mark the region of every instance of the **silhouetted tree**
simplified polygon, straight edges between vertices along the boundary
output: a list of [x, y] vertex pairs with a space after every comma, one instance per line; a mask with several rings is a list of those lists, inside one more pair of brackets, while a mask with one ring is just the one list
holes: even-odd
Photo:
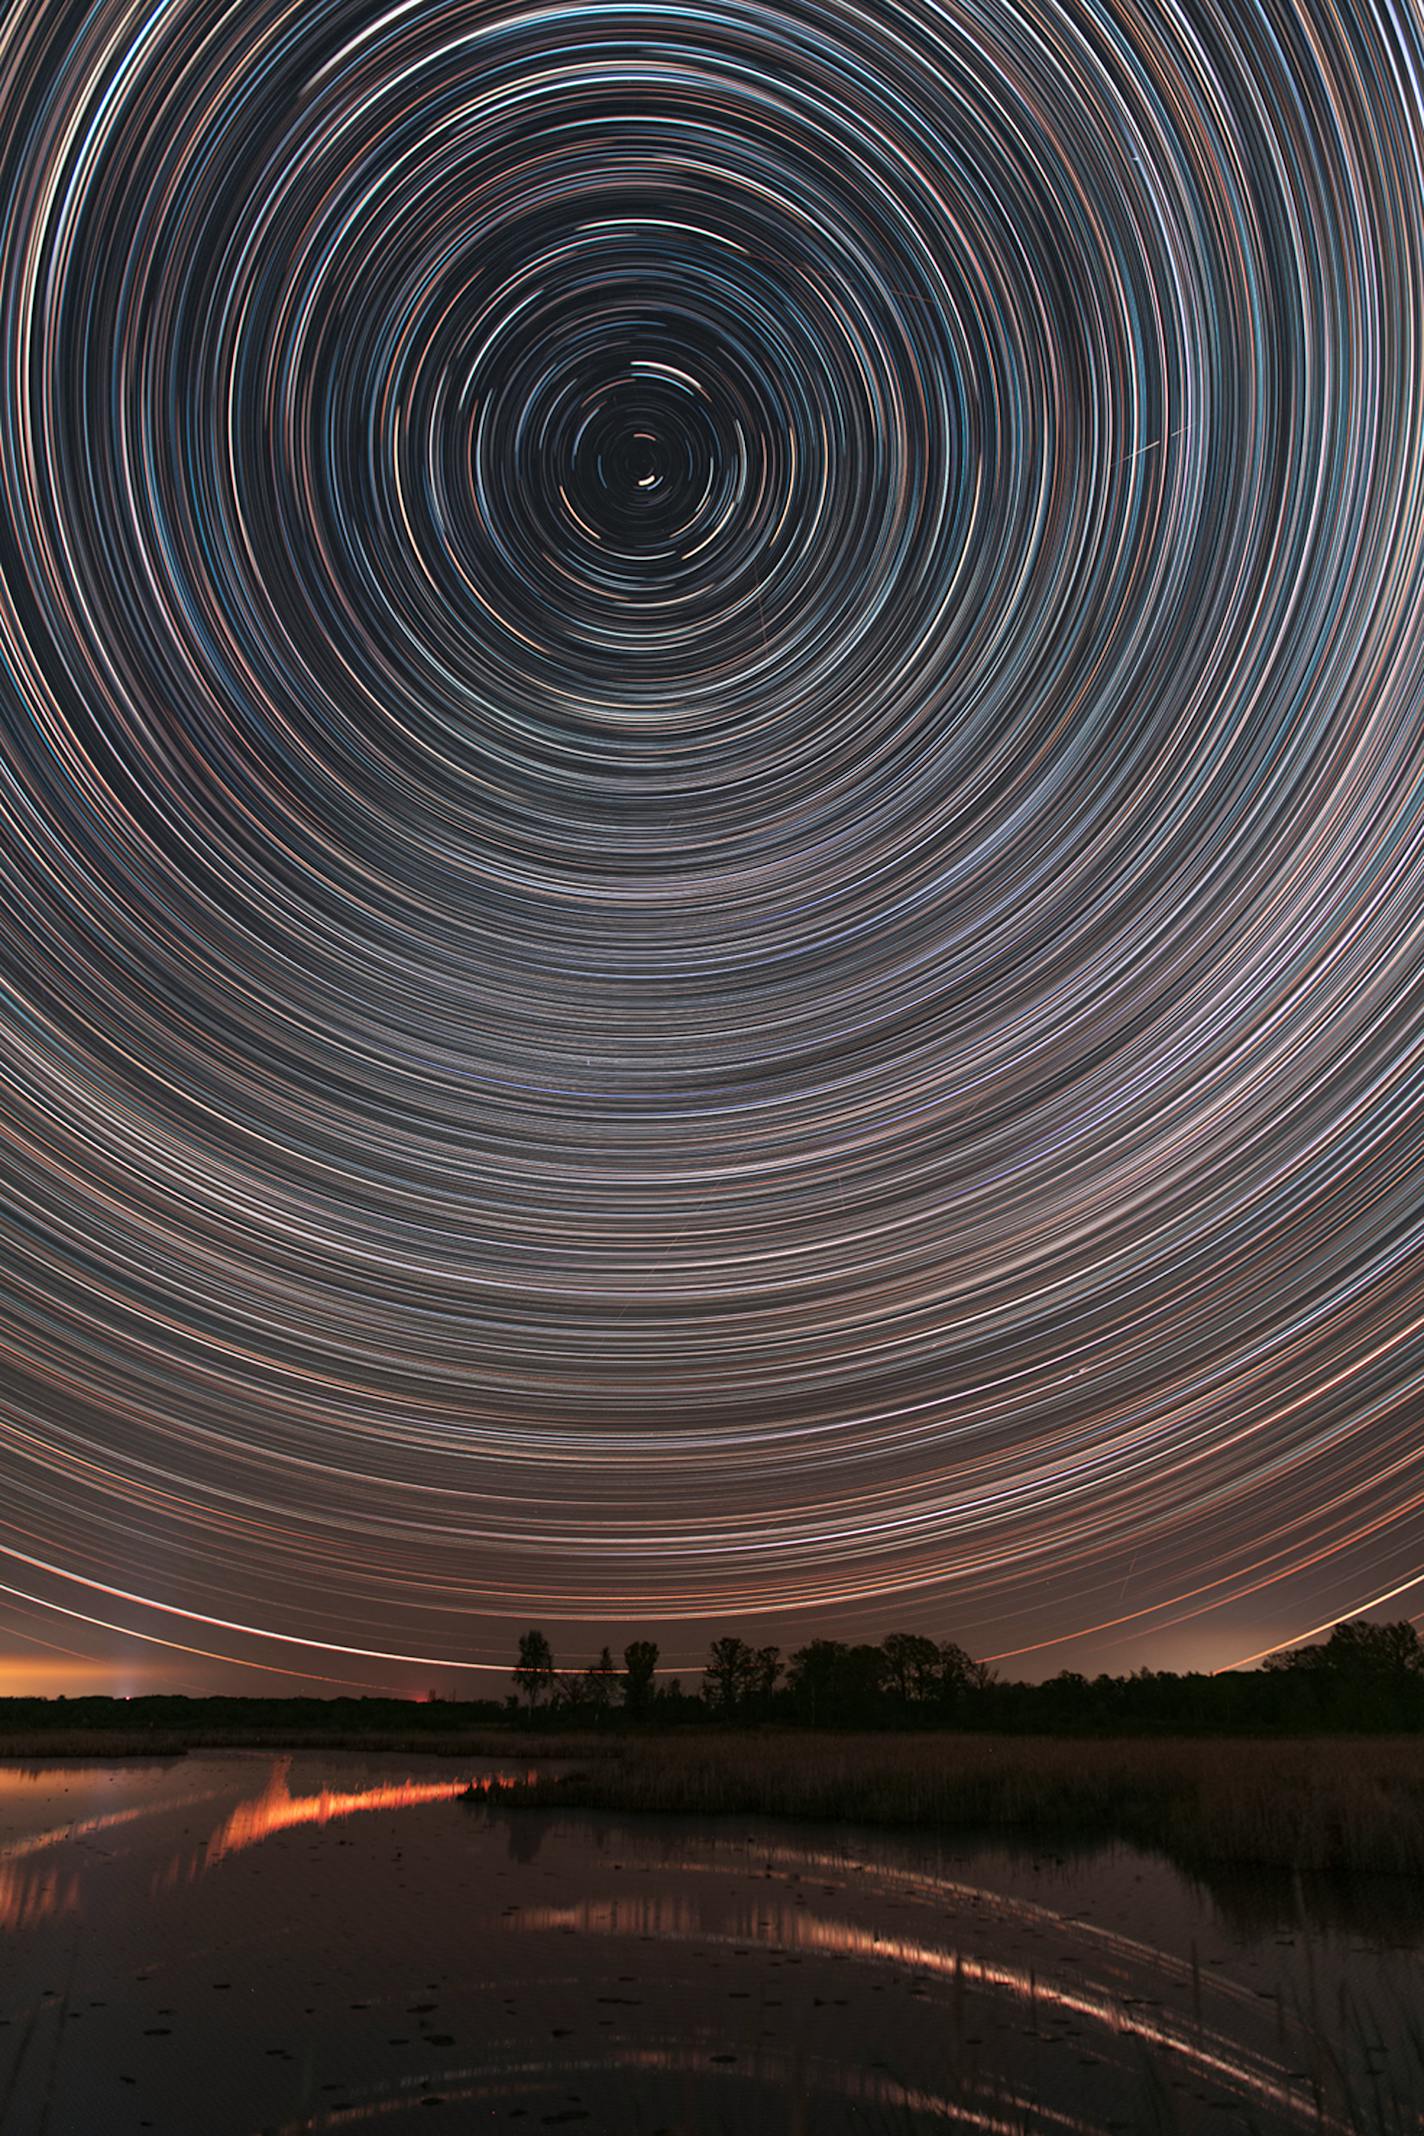
[[604, 1646], [598, 1658], [582, 1670], [564, 1674], [559, 1677], [555, 1694], [556, 1704], [572, 1713], [593, 1718], [606, 1713], [612, 1701], [616, 1680], [611, 1650]]
[[520, 1637], [517, 1663], [513, 1673], [514, 1680], [527, 1699], [532, 1714], [542, 1698], [549, 1694], [553, 1686], [554, 1660], [551, 1644], [542, 1631], [533, 1628]]
[[1406, 1678], [1424, 1673], [1424, 1653], [1416, 1627], [1408, 1619], [1379, 1625], [1362, 1618], [1335, 1624], [1325, 1648], [1326, 1665], [1358, 1677]]
[[651, 1705], [655, 1675], [659, 1654], [658, 1644], [648, 1639], [631, 1642], [623, 1651], [624, 1669], [623, 1688], [624, 1708], [631, 1718], [644, 1719]]
[[1324, 1645], [1307, 1645], [1272, 1653], [1263, 1665], [1267, 1671], [1325, 1671], [1356, 1679], [1424, 1674], [1424, 1650], [1415, 1626], [1406, 1619], [1382, 1625], [1362, 1618], [1337, 1622]]
[[938, 1647], [938, 1689], [941, 1702], [954, 1705], [966, 1694], [986, 1690], [993, 1680], [993, 1672], [986, 1664], [975, 1661], [957, 1642], [945, 1641]]
[[1417, 1728], [1424, 1724], [1424, 1651], [1417, 1630], [1407, 1619], [1380, 1625], [1364, 1618], [1337, 1622], [1326, 1642], [1280, 1651], [1268, 1657], [1256, 1682], [1276, 1686], [1274, 1717], [1282, 1724], [1374, 1729], [1392, 1726]]
[[600, 1651], [598, 1658], [585, 1672], [585, 1702], [600, 1712], [606, 1711], [612, 1703], [616, 1687], [616, 1674], [611, 1650], [606, 1644]]
[[791, 1654], [789, 1665], [789, 1686], [798, 1709], [812, 1725], [831, 1717], [838, 1668], [847, 1649], [843, 1642], [821, 1639], [815, 1639]]
[[566, 1715], [576, 1715], [589, 1703], [588, 1672], [576, 1669], [558, 1674], [553, 1683], [550, 1694], [550, 1706]]
[[760, 1709], [769, 1708], [775, 1694], [778, 1681], [783, 1671], [780, 1649], [775, 1645], [766, 1645], [755, 1650], [748, 1673], [750, 1695]]
[[735, 1636], [727, 1636], [711, 1642], [708, 1662], [704, 1671], [703, 1694], [710, 1709], [723, 1717], [730, 1717], [741, 1708], [755, 1679], [756, 1656], [746, 1642]]
[[882, 1648], [867, 1644], [853, 1645], [830, 1639], [816, 1639], [790, 1656], [789, 1683], [797, 1707], [812, 1725], [860, 1725], [875, 1719], [886, 1674], [886, 1658]]
[[886, 1636], [882, 1644], [887, 1682], [895, 1697], [907, 1705], [933, 1699], [940, 1690], [941, 1666], [940, 1651], [933, 1640], [923, 1635], [906, 1632], [893, 1632]]

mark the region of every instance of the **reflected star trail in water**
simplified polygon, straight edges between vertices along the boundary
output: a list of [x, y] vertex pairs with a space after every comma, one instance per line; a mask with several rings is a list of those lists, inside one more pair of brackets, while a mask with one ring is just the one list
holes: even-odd
[[1081, 1636], [1225, 1658], [1394, 1592], [1420, 1601], [1422, 847], [1421, 21], [1413, 8], [1002, 0], [572, 4], [24, 4], [0, 43], [0, 622], [4, 921], [0, 936], [1, 1572], [16, 1637], [98, 1638], [97, 1625], [314, 1672], [364, 1654], [503, 1666], [515, 1622], [660, 1628], [679, 1659], [739, 1611], [806, 1631], [912, 1621], [1015, 1655]]

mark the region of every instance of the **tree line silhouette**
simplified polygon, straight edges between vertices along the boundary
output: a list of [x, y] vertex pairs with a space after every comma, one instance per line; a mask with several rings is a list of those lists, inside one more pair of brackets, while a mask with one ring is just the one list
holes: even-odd
[[1413, 1730], [1424, 1728], [1424, 1646], [1413, 1623], [1354, 1619], [1337, 1624], [1326, 1641], [1276, 1652], [1259, 1669], [1214, 1675], [1141, 1669], [1125, 1676], [1062, 1671], [1039, 1684], [1003, 1679], [956, 1643], [901, 1630], [874, 1644], [816, 1638], [785, 1656], [776, 1645], [755, 1646], [730, 1634], [712, 1640], [698, 1687], [688, 1690], [679, 1678], [659, 1679], [659, 1646], [646, 1638], [625, 1646], [620, 1667], [607, 1645], [584, 1669], [559, 1670], [546, 1633], [533, 1628], [520, 1639], [513, 1677], [522, 1718], [575, 1726], [608, 1724], [777, 1723], [815, 1727], [963, 1727], [1001, 1732], [1208, 1732], [1218, 1730]]
[[728, 1635], [712, 1641], [699, 1683], [688, 1686], [659, 1672], [659, 1646], [649, 1638], [629, 1641], [618, 1660], [607, 1645], [586, 1667], [560, 1670], [546, 1634], [532, 1629], [519, 1641], [510, 1696], [484, 1699], [363, 1697], [192, 1697], [177, 1695], [0, 1699], [0, 1744], [101, 1732], [144, 1741], [311, 1744], [340, 1738], [369, 1744], [452, 1741], [488, 1726], [649, 1729], [771, 1725], [807, 1729], [958, 1729], [1022, 1735], [1399, 1733], [1424, 1730], [1424, 1649], [1414, 1625], [1354, 1619], [1337, 1624], [1326, 1641], [1275, 1654], [1259, 1669], [1214, 1675], [1141, 1669], [1126, 1677], [1063, 1671], [1039, 1684], [1002, 1679], [956, 1644], [912, 1632], [894, 1632], [875, 1645], [816, 1638], [787, 1654]]

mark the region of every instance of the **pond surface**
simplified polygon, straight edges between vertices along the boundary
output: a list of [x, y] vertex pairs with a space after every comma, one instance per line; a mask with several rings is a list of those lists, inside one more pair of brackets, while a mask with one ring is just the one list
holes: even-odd
[[196, 2136], [398, 2127], [587, 2131], [589, 2136], [834, 2136], [839, 2132], [1414, 2130], [1424, 2127], [1424, 1913], [1418, 1888], [1385, 1880], [1340, 1891], [1264, 1879], [1198, 1886], [1161, 1861], [1119, 1848], [1074, 1857], [847, 1829], [519, 1811], [458, 1798], [501, 1768], [423, 1756], [194, 1754], [171, 1763], [0, 1767], [0, 2126], [11, 2136]]

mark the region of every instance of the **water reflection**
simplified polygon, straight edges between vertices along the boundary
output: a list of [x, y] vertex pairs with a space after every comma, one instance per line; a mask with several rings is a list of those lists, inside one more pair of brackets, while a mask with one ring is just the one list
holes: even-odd
[[532, 1782], [537, 1776], [533, 1770], [498, 1772], [433, 1781], [401, 1780], [354, 1790], [323, 1788], [313, 1794], [292, 1794], [289, 1785], [291, 1759], [279, 1759], [263, 1792], [238, 1806], [205, 1844], [198, 1867], [212, 1868], [226, 1856], [254, 1845], [278, 1833], [303, 1825], [323, 1826], [362, 1814], [397, 1811], [437, 1802], [472, 1801], [519, 1782]]
[[[215, 1790], [206, 1789], [79, 1817], [0, 1841], [0, 1932], [25, 1929], [54, 1914], [76, 1912], [80, 1906], [81, 1880], [77, 1866], [61, 1871], [37, 1859], [60, 1847], [72, 1848], [88, 1859], [103, 1858], [98, 1839], [159, 1812], [165, 1815], [215, 1799]], [[20, 1775], [8, 1774], [0, 1784], [0, 1794], [7, 1817], [23, 1816], [28, 1804], [49, 1804], [57, 1793], [90, 1792], [110, 1778], [112, 1769], [87, 1769], [33, 1768]]]
[[[1157, 1997], [1124, 1994], [1120, 1980], [1093, 1980], [1076, 1967], [1066, 1980], [1032, 1967], [1017, 1967], [980, 1958], [957, 1947], [906, 1936], [874, 1933], [846, 1920], [773, 1907], [720, 1929], [707, 1923], [695, 1902], [634, 1900], [524, 1910], [511, 1926], [535, 1934], [563, 1931], [601, 1938], [636, 1937], [641, 1940], [732, 1947], [760, 1940], [776, 1952], [828, 1953], [872, 1966], [910, 1971], [921, 1983], [934, 1976], [949, 1983], [961, 2019], [964, 1991], [971, 1989], [1003, 1998], [1028, 2036], [1039, 2037], [1042, 2027], [1067, 2016], [1108, 2032], [1114, 2041], [1132, 2041], [1170, 2053], [1188, 2068], [1226, 2080], [1241, 2096], [1317, 2120], [1322, 2082], [1302, 2071], [1291, 2081], [1282, 2065], [1268, 2058], [1249, 2059], [1235, 2050], [1228, 2035], [1203, 2028], [1199, 2010], [1190, 2025], [1166, 2018]], [[1134, 1983], [1139, 1989], [1154, 1983], [1148, 1967], [1174, 1973], [1172, 1960], [1139, 1944], [1138, 1951], [1147, 1962]]]
[[1417, 1913], [1405, 1948], [1306, 1925], [1301, 1893], [1256, 1879], [1240, 1905], [1223, 1904], [1163, 1862], [1119, 1848], [1085, 1859], [909, 1838], [513, 1810], [484, 1795], [512, 1773], [433, 1761], [415, 1776], [384, 1758], [192, 1758], [165, 1773], [67, 1772], [0, 1790], [0, 1922], [9, 1927], [0, 1996], [0, 2117], [59, 2136], [139, 2130], [220, 2136], [397, 2125], [442, 2104], [454, 2126], [570, 2121], [592, 2136], [832, 2136], [951, 2129], [1099, 2136], [1115, 2127], [1187, 2135], [1197, 2128], [1418, 2134], [1424, 2083], [1413, 2012], [1422, 2001]]
[[[1036, 2100], [1007, 2081], [986, 2081], [982, 2101], [929, 2089], [857, 2064], [759, 2049], [735, 2075], [708, 2070], [705, 2057], [684, 2047], [672, 2045], [642, 2049], [630, 2048], [596, 2063], [575, 2055], [561, 2061], [560, 2076], [571, 2081], [616, 2078], [627, 2096], [647, 2102], [638, 2124], [660, 2129], [664, 2136], [694, 2136], [747, 2128], [748, 2095], [755, 2092], [782, 2103], [776, 2126], [794, 2136], [817, 2136], [828, 2101], [834, 2101], [853, 2128], [905, 2132], [925, 2125], [983, 2132], [985, 2136], [1024, 2136], [1027, 2129], [1051, 2136], [1101, 2136], [1100, 2124]], [[550, 2076], [547, 2062], [527, 2062], [446, 2071], [438, 2095], [426, 2094], [421, 2103], [479, 2108], [483, 2122], [497, 2102], [529, 2099]], [[411, 2111], [410, 2089], [393, 2084], [335, 2109], [281, 2123], [272, 2136], [310, 2136], [315, 2132], [404, 2117]], [[682, 2106], [675, 2124], [649, 2120], [662, 2098]], [[590, 2113], [544, 2114], [545, 2122], [590, 2120]], [[509, 2117], [526, 2118], [530, 2109], [516, 2106]], [[599, 2127], [612, 2132], [618, 2124], [605, 2120]]]
[[25, 1929], [56, 1913], [76, 1910], [78, 1903], [79, 1883], [77, 1873], [71, 1871], [63, 1875], [51, 1868], [38, 1872], [0, 1862], [0, 1932]]
[[[531, 1769], [463, 1773], [458, 1779], [386, 1781], [359, 1789], [323, 1789], [295, 1795], [289, 1785], [292, 1757], [276, 1757], [259, 1792], [239, 1803], [198, 1847], [175, 1851], [154, 1878], [155, 1889], [198, 1876], [230, 1856], [277, 1834], [304, 1825], [323, 1826], [362, 1814], [391, 1812], [438, 1802], [487, 1800], [493, 1792], [536, 1777]], [[60, 1846], [80, 1850], [89, 1864], [104, 1857], [95, 1840], [146, 1820], [192, 1810], [219, 1799], [219, 1791], [210, 1787], [160, 1795], [156, 1800], [96, 1812], [0, 1842], [0, 1931], [24, 1929], [55, 1913], [80, 1909], [81, 1871], [30, 1867], [32, 1859]], [[47, 1802], [60, 1789], [66, 1794], [89, 1791], [113, 1779], [114, 1768], [32, 1767], [21, 1774], [0, 1770], [0, 1793], [11, 1812], [28, 1802]]]
[[1404, 1949], [1417, 1945], [1424, 1922], [1424, 1895], [1417, 1880], [1403, 1876], [1314, 1872], [1307, 1874], [1229, 1865], [1220, 1869], [1202, 1868], [1189, 1880], [1210, 1902], [1214, 1910], [1244, 1938], [1290, 1934], [1346, 1933], [1378, 1947]]

